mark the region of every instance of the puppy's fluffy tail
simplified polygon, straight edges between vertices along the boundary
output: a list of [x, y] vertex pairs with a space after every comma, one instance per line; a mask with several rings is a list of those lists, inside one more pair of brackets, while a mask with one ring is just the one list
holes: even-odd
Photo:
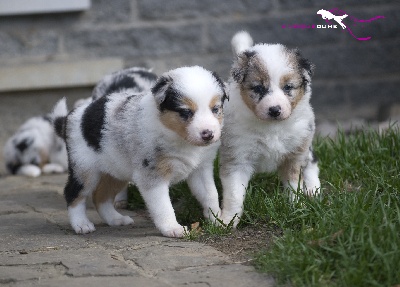
[[237, 32], [233, 37], [231, 41], [232, 49], [234, 54], [237, 55], [245, 50], [249, 48], [253, 45], [253, 40], [249, 33], [246, 31], [239, 31], [241, 32]]
[[54, 107], [50, 117], [52, 121], [56, 134], [65, 140], [66, 136], [66, 121], [68, 113], [66, 102], [66, 98], [62, 98]]

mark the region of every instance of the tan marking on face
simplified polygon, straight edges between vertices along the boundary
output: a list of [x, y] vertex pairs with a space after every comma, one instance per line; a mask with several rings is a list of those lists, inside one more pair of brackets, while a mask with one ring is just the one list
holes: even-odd
[[100, 205], [110, 200], [112, 200], [113, 201], [115, 197], [121, 190], [127, 186], [128, 182], [117, 179], [108, 174], [102, 174], [102, 175], [96, 188], [93, 194], [92, 198], [95, 205], [96, 209], [98, 209]]
[[289, 100], [291, 105], [292, 110], [296, 107], [299, 102], [303, 97], [305, 93], [305, 89], [304, 88], [301, 84], [302, 81], [301, 76], [299, 73], [292, 73], [284, 75], [280, 78], [280, 82], [279, 85], [282, 90], [286, 84], [292, 84], [295, 89], [292, 90], [289, 94], [289, 95], [285, 94]]
[[244, 63], [248, 65], [246, 75], [243, 82], [240, 85], [240, 94], [243, 101], [250, 110], [252, 110], [255, 115], [257, 115], [256, 107], [259, 101], [260, 95], [254, 93], [251, 89], [254, 85], [263, 85], [267, 88], [269, 86], [270, 78], [266, 67], [264, 63], [260, 60], [256, 54], [246, 63]]
[[251, 93], [247, 87], [246, 88], [242, 86], [240, 88], [240, 94], [242, 98], [243, 101], [248, 108], [254, 113], [256, 112], [255, 107], [256, 109], [256, 104], [255, 100], [251, 97]]
[[192, 100], [188, 98], [184, 97], [182, 100], [182, 105], [187, 106], [187, 108], [188, 108], [193, 111], [194, 114], [196, 110], [197, 112], [198, 107], [196, 103]]
[[186, 122], [181, 118], [177, 112], [166, 110], [160, 114], [160, 120], [164, 126], [171, 130], [175, 132], [180, 136], [185, 139], [187, 139], [188, 134], [187, 133], [187, 127], [190, 123], [190, 120], [186, 121]]
[[160, 156], [160, 157], [156, 165], [156, 168], [158, 171], [162, 176], [163, 177], [167, 179], [170, 178], [171, 175], [173, 170], [172, 171], [172, 166], [169, 159], [168, 158], [164, 156]]
[[303, 97], [305, 93], [305, 91], [304, 86], [300, 86], [297, 90], [292, 92], [294, 92], [294, 99], [295, 100], [291, 101], [292, 110], [294, 109]]
[[[186, 121], [180, 117], [179, 113], [174, 111], [166, 110], [160, 113], [160, 120], [164, 126], [171, 130], [176, 132], [178, 135], [187, 140], [188, 138], [187, 128], [190, 124], [192, 119], [191, 118]], [[189, 109], [195, 114], [195, 113], [197, 109], [197, 104], [190, 99], [186, 98], [183, 98], [181, 102], [182, 102], [182, 108]]]
[[209, 106], [209, 107], [211, 111], [214, 107], [214, 106], [219, 105], [221, 106], [220, 109], [219, 113], [215, 115], [221, 125], [222, 123], [223, 117], [222, 104], [219, 96], [214, 96], [211, 100]]

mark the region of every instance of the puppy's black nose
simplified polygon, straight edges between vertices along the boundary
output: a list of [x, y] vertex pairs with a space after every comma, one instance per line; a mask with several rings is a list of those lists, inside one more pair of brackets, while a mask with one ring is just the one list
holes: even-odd
[[207, 129], [208, 130], [203, 130], [201, 133], [201, 137], [204, 141], [208, 141], [212, 140], [214, 136], [212, 131], [211, 131]]
[[273, 106], [269, 108], [268, 114], [272, 117], [276, 118], [277, 117], [281, 114], [281, 106], [279, 105], [277, 106]]

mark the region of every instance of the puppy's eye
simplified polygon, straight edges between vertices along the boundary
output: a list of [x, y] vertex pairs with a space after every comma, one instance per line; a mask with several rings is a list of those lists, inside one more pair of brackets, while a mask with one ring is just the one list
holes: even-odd
[[294, 89], [294, 86], [290, 84], [286, 84], [283, 88], [283, 90], [286, 94], [287, 93]]
[[193, 116], [193, 112], [189, 109], [180, 109], [178, 112], [180, 117], [184, 120], [185, 120], [185, 121], [189, 119]]
[[262, 85], [256, 85], [251, 88], [251, 90], [257, 94], [261, 95], [262, 96], [266, 94], [267, 94], [268, 90], [268, 88], [267, 88]]
[[219, 106], [215, 106], [211, 109], [212, 113], [217, 114], [219, 113], [221, 107]]

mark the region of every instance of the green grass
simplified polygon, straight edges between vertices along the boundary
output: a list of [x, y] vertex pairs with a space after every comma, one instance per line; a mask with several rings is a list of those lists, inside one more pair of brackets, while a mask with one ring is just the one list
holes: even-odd
[[[290, 203], [275, 174], [254, 176], [249, 185], [245, 201], [245, 210], [238, 228], [250, 225], [256, 228], [266, 224], [280, 231], [269, 249], [260, 251], [254, 261], [259, 270], [273, 275], [279, 285], [304, 286], [394, 286], [400, 283], [400, 131], [394, 128], [380, 134], [372, 130], [365, 130], [354, 135], [346, 136], [340, 132], [336, 140], [317, 138], [313, 146], [319, 158], [320, 178], [323, 189], [322, 196], [318, 198], [308, 198], [299, 193], [299, 200], [295, 203]], [[231, 233], [208, 222], [203, 222], [201, 209], [184, 183], [173, 187], [171, 195], [177, 213], [178, 221], [186, 225], [198, 221], [202, 222], [203, 232], [222, 235]], [[217, 187], [220, 191], [220, 181], [216, 178]], [[193, 239], [197, 236], [187, 237]]]
[[319, 199], [302, 198], [295, 204], [287, 204], [287, 199], [284, 194], [275, 188], [271, 188], [272, 192], [265, 193], [266, 189], [256, 180], [250, 185], [246, 200], [246, 212], [244, 218], [249, 223], [262, 219], [283, 229], [283, 236], [275, 239], [273, 246], [268, 250], [261, 252], [256, 259], [256, 264], [260, 270], [274, 275], [280, 285], [289, 283], [294, 286], [393, 286], [400, 283], [400, 135], [398, 130], [392, 129], [382, 135], [370, 130], [346, 137], [341, 133], [335, 141], [328, 139], [317, 139], [315, 148], [320, 160], [321, 178], [323, 189], [323, 197]]

